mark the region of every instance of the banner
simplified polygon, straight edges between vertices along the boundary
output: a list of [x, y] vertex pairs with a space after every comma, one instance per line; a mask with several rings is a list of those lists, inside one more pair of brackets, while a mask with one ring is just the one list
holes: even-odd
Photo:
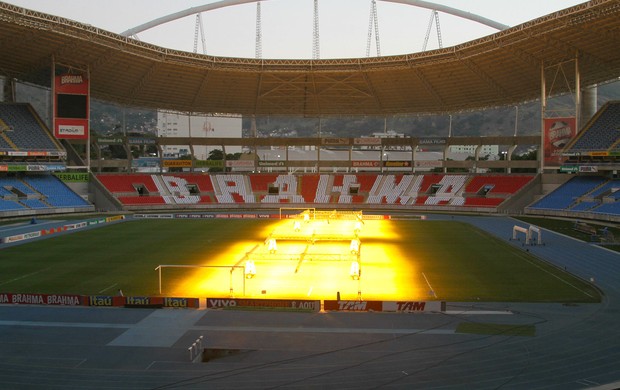
[[383, 311], [386, 312], [417, 313], [440, 312], [445, 311], [446, 303], [442, 301], [383, 301]]
[[258, 167], [284, 167], [285, 165], [285, 161], [258, 161]]
[[79, 182], [86, 183], [89, 181], [90, 175], [91, 174], [83, 172], [79, 172], [73, 173], [64, 172], [62, 173], [54, 173], [54, 175], [62, 181], [65, 182]]
[[155, 138], [147, 137], [128, 137], [127, 140], [129, 145], [153, 145], [157, 142]]
[[371, 301], [349, 300], [324, 300], [324, 310], [329, 311], [365, 311], [388, 312], [413, 313], [424, 313], [445, 311], [446, 303], [441, 301]]
[[383, 163], [384, 167], [411, 167], [411, 162], [409, 161], [384, 161]]
[[124, 141], [122, 137], [99, 137], [96, 139], [96, 143], [100, 144], [111, 145], [119, 145], [123, 144]]
[[63, 74], [55, 77], [54, 94], [54, 134], [56, 138], [75, 139], [87, 139], [89, 128], [89, 81], [85, 76], [73, 74]]
[[192, 166], [192, 161], [190, 160], [164, 160], [163, 162], [163, 166], [166, 167], [186, 167], [188, 168]]
[[321, 141], [322, 145], [349, 145], [349, 138], [321, 138]]
[[560, 166], [565, 159], [562, 155], [562, 150], [575, 135], [576, 133], [576, 119], [573, 117], [563, 117], [559, 118], [544, 118], [544, 137], [543, 141], [544, 161], [545, 166]]
[[361, 160], [353, 160], [355, 161], [351, 161], [352, 167], [379, 167], [379, 161]]
[[382, 145], [381, 138], [375, 137], [362, 137], [360, 138], [354, 138], [353, 143], [354, 141], [354, 145], [371, 145], [378, 146]]
[[443, 162], [438, 160], [415, 160], [414, 164], [416, 168], [440, 168], [443, 166]]
[[418, 141], [418, 145], [446, 145], [447, 143], [447, 139], [445, 138], [420, 138]]
[[560, 167], [560, 172], [563, 173], [575, 173], [579, 171], [579, 166], [573, 165], [565, 165]]
[[266, 310], [275, 309], [280, 309], [288, 311], [320, 311], [320, 301], [316, 300], [297, 300], [275, 299], [240, 299], [218, 298], [207, 298], [207, 309], [223, 309], [227, 308], [231, 309], [242, 308], [262, 309]]
[[224, 160], [195, 160], [194, 163], [195, 163], [195, 167], [201, 168], [202, 167], [214, 168], [218, 167], [220, 168], [224, 166], [223, 161]]
[[254, 168], [255, 164], [254, 160], [227, 160], [226, 163], [226, 167], [237, 167]]
[[0, 293], [0, 304], [17, 304], [40, 305], [51, 305], [74, 306], [82, 305], [82, 296], [78, 295], [56, 294], [45, 294], [23, 293]]
[[383, 310], [383, 301], [370, 301], [348, 300], [324, 300], [324, 310], [329, 311], [375, 311], [379, 312]]

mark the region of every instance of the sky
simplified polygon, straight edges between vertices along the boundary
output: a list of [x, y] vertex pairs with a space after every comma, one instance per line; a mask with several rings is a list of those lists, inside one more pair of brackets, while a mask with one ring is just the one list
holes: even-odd
[[[74, 20], [113, 32], [119, 33], [157, 18], [193, 7], [216, 2], [201, 0], [105, 0], [4, 0], [14, 5]], [[306, 59], [312, 58], [313, 38], [313, 0], [261, 0], [262, 58], [269, 59], [285, 58]], [[368, 40], [371, 0], [319, 0], [320, 59], [365, 57]], [[219, 56], [255, 58], [256, 16], [256, 2], [213, 10], [201, 15], [207, 55]], [[376, 4], [381, 55], [396, 55], [422, 51], [431, 15], [430, 9], [378, 0]], [[583, 0], [437, 0], [433, 2], [485, 17], [506, 25], [513, 26], [583, 2]], [[168, 48], [193, 52], [196, 17], [191, 16], [158, 26], [137, 35], [140, 40]], [[439, 19], [443, 47], [447, 47], [495, 33], [497, 30], [470, 20], [439, 12]], [[426, 50], [439, 48], [436, 26], [433, 22]], [[372, 33], [370, 56], [377, 55], [374, 29]], [[199, 37], [198, 51], [202, 53], [202, 43]]]

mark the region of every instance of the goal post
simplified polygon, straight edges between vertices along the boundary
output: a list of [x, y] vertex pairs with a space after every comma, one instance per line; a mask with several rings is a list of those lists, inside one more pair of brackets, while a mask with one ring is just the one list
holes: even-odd
[[[231, 296], [233, 296], [233, 272], [237, 269], [242, 269], [242, 274], [244, 274], [245, 266], [237, 265], [183, 265], [179, 264], [173, 265], [162, 265], [160, 264], [153, 270], [158, 271], [158, 278], [159, 294], [162, 295], [162, 270], [165, 268], [195, 268], [222, 269], [229, 269], [230, 273], [229, 291]], [[243, 280], [243, 293], [244, 297], [246, 288], [245, 283], [245, 274]]]
[[539, 245], [543, 245], [542, 238], [542, 232], [540, 228], [536, 226], [532, 225], [530, 225], [528, 229], [529, 236], [530, 238], [530, 242], [533, 238], [535, 233], [536, 237], [536, 243]]
[[529, 245], [531, 236], [530, 235], [530, 231], [526, 228], [516, 225], [514, 225], [513, 228], [512, 240], [519, 240], [518, 233], [522, 233], [525, 234], [525, 244]]

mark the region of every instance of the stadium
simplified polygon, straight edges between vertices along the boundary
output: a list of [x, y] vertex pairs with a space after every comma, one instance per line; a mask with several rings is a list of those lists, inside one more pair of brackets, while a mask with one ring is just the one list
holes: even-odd
[[[617, 177], [620, 151], [620, 101], [597, 101], [596, 87], [618, 81], [620, 66], [617, 44], [620, 31], [619, 0], [592, 0], [457, 46], [403, 55], [329, 59], [266, 59], [258, 58], [219, 57], [164, 48], [134, 38], [143, 26], [118, 34], [57, 16], [0, 2], [0, 46], [7, 55], [0, 56], [3, 96], [0, 106], [0, 331], [0, 384], [7, 389], [54, 388], [482, 388], [616, 388], [620, 385], [618, 319], [620, 183]], [[320, 118], [317, 137], [258, 137], [253, 118], [287, 116], [318, 118], [345, 116], [441, 115], [532, 102], [540, 103], [540, 131], [535, 135], [487, 136], [392, 136], [388, 133], [358, 137], [322, 136]], [[161, 110], [162, 124], [188, 121], [188, 135], [173, 131], [160, 136], [95, 134], [91, 128], [91, 98], [123, 106]], [[24, 84], [46, 89], [50, 107], [41, 111], [37, 102], [18, 99], [17, 89]], [[157, 20], [153, 24], [217, 8], [261, 1], [219, 1]], [[177, 113], [211, 115], [209, 125], [196, 124]], [[228, 129], [241, 124], [241, 117], [253, 119], [249, 136]], [[410, 1], [436, 12], [464, 13], [438, 4]], [[107, 158], [110, 149], [122, 150], [124, 158]], [[212, 150], [222, 151], [220, 159], [206, 158]], [[371, 22], [377, 18], [375, 0], [371, 2]], [[522, 150], [530, 151], [533, 159], [517, 158]], [[497, 150], [497, 158], [485, 158], [485, 150]], [[457, 158], [457, 151], [469, 150], [467, 158]]]

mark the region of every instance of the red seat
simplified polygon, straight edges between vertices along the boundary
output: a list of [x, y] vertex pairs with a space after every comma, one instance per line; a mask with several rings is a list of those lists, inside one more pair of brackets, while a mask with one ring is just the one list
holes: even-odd
[[127, 205], [132, 205], [151, 204], [155, 205], [166, 204], [162, 196], [157, 196], [122, 196], [117, 198], [122, 204]]
[[305, 202], [310, 203], [314, 202], [320, 178], [320, 175], [316, 174], [307, 175], [299, 176], [301, 184], [301, 194]]
[[267, 192], [269, 188], [269, 185], [275, 182], [278, 176], [277, 174], [253, 174], [249, 176], [251, 187], [253, 192]]

